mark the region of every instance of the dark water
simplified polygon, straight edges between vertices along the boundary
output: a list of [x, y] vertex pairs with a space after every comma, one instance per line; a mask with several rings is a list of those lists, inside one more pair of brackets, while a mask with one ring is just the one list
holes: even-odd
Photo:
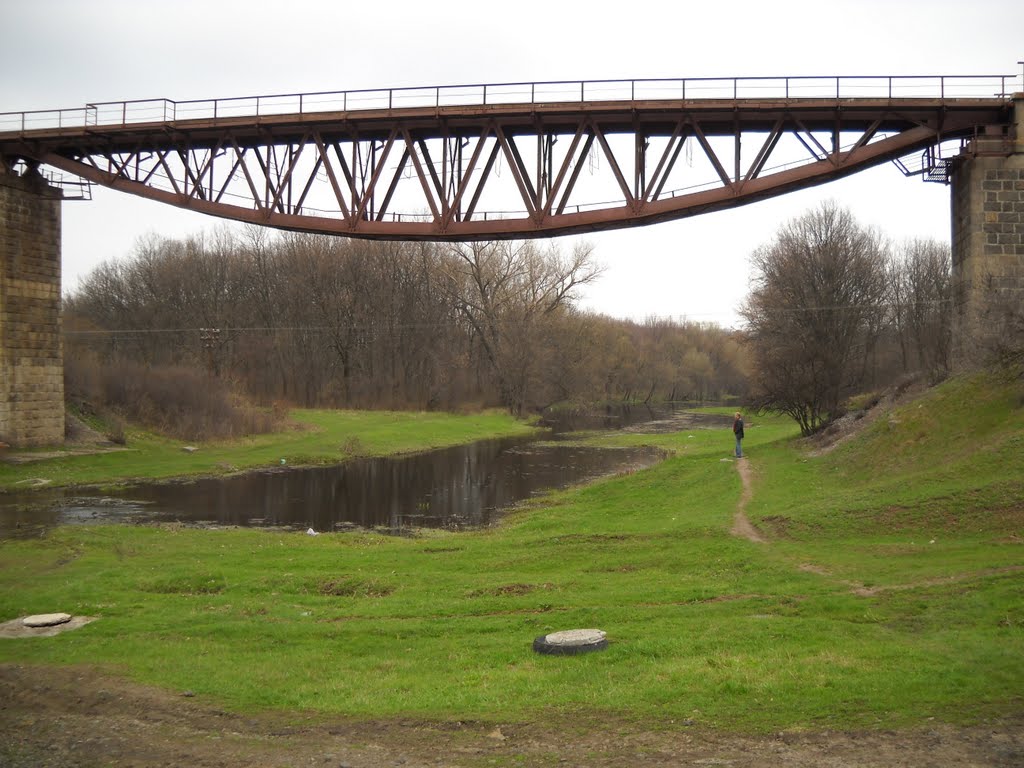
[[[597, 448], [576, 446], [529, 437], [487, 441], [403, 457], [361, 459], [330, 467], [273, 469], [231, 477], [182, 482], [140, 484], [101, 495], [80, 489], [55, 489], [0, 495], [0, 538], [34, 536], [51, 526], [72, 524], [177, 522], [202, 526], [229, 525], [326, 531], [362, 528], [399, 532], [419, 527], [455, 529], [476, 528], [494, 523], [509, 506], [539, 493], [576, 484], [606, 474], [650, 466], [660, 460], [661, 452], [650, 448]], [[554, 433], [587, 429], [622, 429], [646, 432], [662, 432], [704, 428], [727, 428], [731, 422], [723, 416], [697, 416], [672, 409], [621, 406], [592, 412], [561, 413], [558, 420], [548, 421]]]
[[38, 535], [41, 528], [63, 524], [117, 522], [136, 523], [179, 522], [188, 524], [275, 527], [329, 531], [355, 527], [384, 529], [395, 532], [414, 527], [471, 528], [493, 524], [501, 510], [536, 493], [567, 486], [608, 473], [653, 465], [661, 458], [658, 451], [646, 448], [600, 449], [554, 444], [537, 444], [533, 438], [487, 441], [407, 457], [362, 459], [331, 467], [270, 470], [230, 477], [140, 485], [99, 496], [68, 489], [0, 496], [0, 536]]
[[600, 430], [621, 430], [657, 422], [671, 421], [684, 416], [683, 408], [692, 407], [697, 403], [675, 403], [670, 405], [618, 404], [610, 404], [596, 408], [561, 408], [544, 412], [543, 423], [557, 433]]

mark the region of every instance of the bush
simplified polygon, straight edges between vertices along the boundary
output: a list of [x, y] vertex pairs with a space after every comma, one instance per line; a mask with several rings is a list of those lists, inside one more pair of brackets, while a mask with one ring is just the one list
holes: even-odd
[[[283, 416], [276, 410], [259, 409], [235, 396], [225, 382], [201, 370], [179, 366], [149, 366], [127, 361], [115, 361], [103, 366], [94, 358], [77, 358], [69, 355], [65, 367], [67, 397], [89, 401], [99, 412], [112, 411], [125, 419], [179, 439], [196, 441], [234, 437], [271, 431], [279, 425]], [[107, 435], [116, 442], [123, 441], [123, 424], [118, 435]], [[106, 421], [118, 424], [117, 418]]]

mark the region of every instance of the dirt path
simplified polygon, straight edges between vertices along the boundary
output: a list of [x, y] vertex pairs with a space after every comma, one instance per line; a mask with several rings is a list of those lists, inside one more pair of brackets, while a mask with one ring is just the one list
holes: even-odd
[[746, 508], [752, 496], [752, 471], [749, 459], [744, 458], [736, 460], [736, 466], [742, 482], [742, 494], [737, 506], [731, 531], [733, 535], [745, 538], [756, 543], [768, 543], [762, 535], [750, 522], [745, 513]]
[[459, 722], [431, 723], [409, 719], [356, 721], [339, 717], [317, 718], [299, 713], [277, 713], [248, 716], [227, 713], [200, 698], [139, 686], [87, 668], [69, 669], [0, 665], [0, 767], [35, 768], [122, 766], [194, 766], [201, 768], [312, 766], [344, 768], [538, 766], [559, 765], [610, 768], [621, 766], [730, 766], [734, 768], [761, 768], [772, 763], [793, 768], [884, 768], [926, 765], [981, 768], [1024, 765], [1024, 717], [962, 729], [931, 722], [925, 728], [900, 732], [786, 732], [763, 736], [744, 736], [714, 731], [695, 723], [660, 723], [648, 730], [639, 723], [607, 717], [582, 720], [570, 715], [560, 719], [540, 717], [526, 724]]

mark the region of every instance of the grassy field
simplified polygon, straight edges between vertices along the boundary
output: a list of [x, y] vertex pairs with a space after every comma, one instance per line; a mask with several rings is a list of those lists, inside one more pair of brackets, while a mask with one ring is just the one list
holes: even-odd
[[[513, 514], [500, 528], [472, 533], [431, 533], [399, 539], [367, 534], [301, 535], [242, 530], [68, 526], [40, 539], [0, 544], [0, 621], [49, 610], [102, 617], [85, 628], [46, 639], [0, 640], [0, 661], [47, 664], [89, 664], [173, 690], [188, 690], [235, 710], [283, 709], [382, 717], [514, 722], [553, 712], [596, 718], [609, 712], [667, 729], [690, 723], [754, 732], [786, 728], [892, 728], [936, 719], [963, 724], [1024, 709], [1024, 384], [989, 377], [951, 381], [871, 424], [862, 434], [825, 455], [812, 456], [787, 420], [749, 417], [745, 450], [754, 480], [747, 514], [770, 540], [758, 545], [729, 534], [742, 489], [728, 429], [599, 439], [654, 444], [670, 449], [674, 456], [650, 469], [544, 497]], [[551, 631], [596, 626], [609, 632], [609, 650], [580, 657], [540, 657], [531, 651], [532, 638]], [[377, 440], [352, 429], [365, 446]]]
[[[383, 412], [296, 410], [291, 413], [292, 428], [284, 432], [194, 446], [136, 429], [128, 429], [126, 449], [78, 456], [69, 451], [55, 458], [19, 464], [0, 464], [0, 491], [18, 489], [30, 484], [57, 486], [124, 482], [133, 480], [222, 474], [273, 465], [305, 465], [337, 463], [356, 456], [389, 455], [456, 445], [487, 438], [527, 434], [534, 428], [498, 410], [469, 415], [434, 412]], [[199, 447], [194, 453], [185, 452], [184, 447]], [[34, 455], [47, 455], [46, 449], [38, 449]], [[30, 458], [32, 451], [22, 454]]]

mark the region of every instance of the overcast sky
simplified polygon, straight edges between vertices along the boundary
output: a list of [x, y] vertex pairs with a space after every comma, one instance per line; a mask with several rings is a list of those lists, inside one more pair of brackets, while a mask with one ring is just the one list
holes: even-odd
[[[667, 2], [623, 3], [527, 1], [508, 3], [395, 0], [380, 3], [319, 0], [0, 0], [0, 112], [81, 106], [87, 102], [153, 98], [181, 100], [275, 93], [552, 80], [826, 75], [917, 75], [1020, 74], [1024, 50], [1024, 3], [1019, 0], [906, 0], [807, 2]], [[949, 188], [904, 177], [891, 163], [836, 182], [728, 211], [666, 223], [587, 236], [607, 272], [584, 296], [585, 307], [619, 317], [671, 316], [732, 325], [748, 284], [750, 251], [770, 239], [780, 224], [829, 198], [851, 209], [861, 222], [878, 227], [898, 241], [914, 237], [949, 238]], [[179, 237], [222, 226], [220, 220], [95, 187], [93, 201], [64, 203], [63, 263], [65, 291], [101, 261], [129, 256], [138, 237], [151, 233]]]

